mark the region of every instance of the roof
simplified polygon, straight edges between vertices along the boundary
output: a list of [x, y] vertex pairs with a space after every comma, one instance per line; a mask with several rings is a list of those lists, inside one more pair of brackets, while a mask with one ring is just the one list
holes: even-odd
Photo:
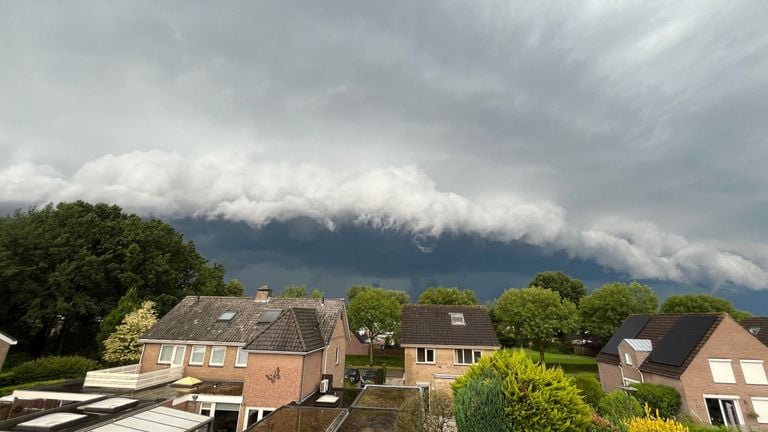
[[0, 341], [2, 341], [10, 345], [16, 345], [18, 341], [14, 338], [0, 331]]
[[638, 352], [648, 352], [652, 351], [652, 344], [651, 340], [647, 339], [624, 339], [624, 341], [628, 343], [632, 348], [634, 350]]
[[293, 352], [307, 352], [322, 348], [325, 344], [319, 328], [319, 323], [316, 310], [307, 308], [290, 308], [282, 311], [280, 315], [262, 332], [246, 346], [246, 350]]
[[[267, 301], [256, 301], [251, 297], [188, 296], [158, 321], [142, 338], [142, 342], [161, 341], [217, 342], [249, 347], [251, 343], [266, 350], [270, 347], [283, 347], [282, 351], [294, 351], [305, 348], [315, 349], [329, 344], [337, 322], [342, 316], [344, 309], [344, 301], [339, 299], [289, 298], [271, 298]], [[233, 312], [234, 316], [227, 320], [219, 319], [226, 312]], [[277, 317], [260, 319], [272, 313]], [[295, 311], [287, 313], [291, 308]]]
[[[683, 373], [716, 328], [723, 319], [723, 314], [661, 314], [659, 315], [632, 315], [626, 319], [596, 357], [599, 362], [619, 365], [618, 346], [622, 340], [646, 340], [652, 347], [651, 353], [639, 367], [639, 371], [652, 373], [678, 379]], [[639, 346], [646, 346], [643, 341]]]
[[768, 347], [768, 317], [751, 317], [742, 319], [739, 323], [752, 334], [761, 342]]
[[[500, 347], [487, 307], [483, 306], [431, 305], [405, 305], [403, 308], [401, 345], [429, 345]], [[451, 313], [461, 313], [464, 317], [464, 325], [456, 325], [451, 322]]]

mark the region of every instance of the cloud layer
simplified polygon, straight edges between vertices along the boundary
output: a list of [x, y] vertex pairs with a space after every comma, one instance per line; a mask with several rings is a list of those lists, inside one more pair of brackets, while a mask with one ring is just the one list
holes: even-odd
[[479, 200], [440, 190], [432, 179], [417, 167], [411, 166], [354, 171], [332, 171], [316, 165], [275, 163], [261, 160], [253, 153], [222, 153], [193, 157], [157, 150], [105, 156], [88, 162], [69, 176], [57, 172], [53, 167], [28, 163], [15, 165], [0, 171], [0, 206], [17, 203], [40, 204], [80, 199], [115, 203], [140, 214], [169, 219], [195, 218], [245, 222], [257, 229], [272, 221], [287, 221], [298, 218], [310, 218], [331, 231], [341, 224], [355, 224], [413, 235], [415, 247], [428, 254], [433, 246], [430, 240], [449, 234], [466, 235], [504, 242], [517, 241], [554, 250], [562, 250], [574, 257], [594, 261], [615, 272], [626, 272], [633, 278], [704, 284], [714, 287], [733, 285], [756, 289], [768, 289], [768, 273], [755, 250], [740, 254], [712, 242], [692, 242], [682, 236], [663, 231], [653, 224], [612, 218], [581, 227], [568, 221], [565, 210], [555, 203], [530, 201], [507, 194], [492, 200]]

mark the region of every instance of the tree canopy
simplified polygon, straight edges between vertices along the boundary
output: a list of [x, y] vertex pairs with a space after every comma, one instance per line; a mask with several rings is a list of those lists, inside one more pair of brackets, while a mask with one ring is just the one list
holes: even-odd
[[737, 310], [728, 300], [708, 294], [689, 294], [687, 295], [674, 295], [667, 298], [660, 308], [660, 312], [665, 313], [708, 313], [725, 312], [729, 314], [737, 320], [751, 316], [749, 312]]
[[464, 290], [454, 287], [432, 287], [427, 289], [419, 296], [418, 303], [421, 304], [449, 305], [476, 305], [478, 302], [477, 298], [473, 290], [468, 289]]
[[544, 349], [556, 338], [561, 334], [576, 331], [578, 327], [578, 317], [575, 305], [566, 300], [562, 300], [557, 292], [537, 287], [531, 287], [522, 289], [507, 289], [496, 302], [494, 313], [501, 331], [520, 343], [531, 344], [537, 348], [540, 354], [541, 363], [544, 361]]
[[289, 285], [284, 287], [284, 288], [280, 295], [280, 298], [297, 298], [310, 297], [319, 299], [324, 297], [324, 293], [318, 289], [314, 289], [310, 295], [307, 294], [307, 290], [305, 285]]
[[374, 287], [367, 287], [354, 296], [348, 307], [348, 315], [351, 327], [355, 329], [365, 328], [370, 341], [369, 353], [371, 365], [373, 362], [373, 342], [376, 337], [388, 332], [398, 332], [401, 321], [403, 304], [398, 301], [400, 297], [396, 292]]
[[95, 352], [99, 321], [108, 315], [130, 288], [135, 288], [139, 299], [155, 301], [158, 313], [162, 315], [187, 295], [224, 295], [243, 294], [241, 285], [223, 282], [224, 268], [217, 264], [211, 265], [196, 250], [194, 244], [184, 241], [182, 235], [165, 222], [124, 213], [118, 206], [78, 201], [15, 212], [11, 215], [0, 218], [0, 284], [3, 288], [3, 301], [0, 305], [0, 328], [14, 335], [28, 335], [21, 339], [19, 348], [38, 356], [44, 352]]
[[142, 345], [139, 341], [140, 337], [153, 326], [157, 321], [157, 317], [153, 308], [155, 303], [146, 300], [139, 308], [125, 315], [123, 321], [111, 335], [104, 341], [105, 349], [103, 355], [103, 359], [108, 363], [126, 364], [138, 362], [141, 357]]
[[579, 307], [582, 329], [592, 336], [596, 337], [604, 342], [615, 332], [627, 316], [631, 314], [645, 314], [654, 313], [658, 306], [657, 296], [651, 288], [637, 282], [625, 283], [615, 282], [606, 284], [581, 300]]
[[567, 300], [576, 305], [578, 305], [582, 297], [587, 294], [587, 290], [585, 286], [580, 280], [572, 278], [560, 271], [544, 271], [536, 274], [529, 284], [529, 288], [535, 286], [558, 292], [562, 299]]

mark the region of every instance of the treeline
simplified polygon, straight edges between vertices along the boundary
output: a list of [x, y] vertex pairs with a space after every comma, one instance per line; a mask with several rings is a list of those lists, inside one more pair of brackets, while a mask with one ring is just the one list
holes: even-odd
[[[94, 357], [99, 349], [98, 334], [102, 339], [111, 333], [127, 311], [143, 300], [154, 300], [159, 315], [165, 313], [186, 295], [242, 295], [242, 286], [236, 281], [224, 283], [224, 266], [210, 263], [198, 253], [193, 242], [185, 242], [181, 234], [165, 222], [124, 213], [119, 206], [79, 201], [17, 211], [11, 215], [0, 218], [0, 288], [3, 300], [0, 304], [0, 329], [18, 338], [20, 342], [14, 352], [25, 352], [35, 357], [45, 354], [79, 353]], [[123, 309], [115, 311], [122, 298]]]

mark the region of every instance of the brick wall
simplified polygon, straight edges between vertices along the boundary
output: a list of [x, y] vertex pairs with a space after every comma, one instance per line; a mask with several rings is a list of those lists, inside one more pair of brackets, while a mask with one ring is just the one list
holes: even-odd
[[[343, 387], [344, 383], [343, 380], [345, 361], [345, 357], [347, 353], [347, 339], [345, 333], [345, 327], [343, 319], [340, 319], [337, 323], [330, 343], [327, 352], [325, 373], [333, 375], [332, 387]], [[339, 363], [337, 366], [335, 363], [336, 358], [335, 354], [337, 346], [339, 349]], [[352, 340], [357, 340], [355, 336], [350, 335]]]
[[623, 385], [621, 375], [621, 371], [617, 365], [610, 364], [602, 362], [597, 362], [600, 381], [604, 392], [609, 392]]
[[[404, 373], [405, 385], [412, 386], [422, 382], [429, 382], [433, 388], [444, 388], [453, 380], [449, 379], [435, 379], [435, 374], [458, 375], [464, 374], [468, 369], [469, 365], [458, 365], [454, 364], [454, 348], [434, 348], [435, 352], [435, 364], [417, 364], [417, 348], [413, 347], [406, 347], [404, 350]], [[480, 349], [483, 356], [492, 354], [497, 349]]]
[[[249, 353], [249, 366], [246, 370], [243, 394], [243, 405], [250, 407], [278, 407], [298, 399], [300, 390], [304, 356], [299, 355], [277, 354], [265, 354]], [[272, 382], [266, 376], [272, 373], [278, 366], [280, 370], [280, 378]]]
[[[323, 354], [322, 350], [307, 355], [304, 362], [303, 369], [301, 390], [302, 392], [301, 398], [303, 399], [309, 395], [319, 390], [320, 382], [323, 368], [322, 365]], [[333, 360], [332, 355], [329, 353], [331, 363]]]
[[[183, 364], [184, 366], [184, 376], [191, 376], [206, 381], [231, 381], [240, 382], [244, 381], [246, 368], [240, 367], [235, 367], [237, 351], [237, 347], [230, 346], [226, 347], [226, 352], [223, 366], [208, 366], [210, 358], [212, 346], [207, 346], [202, 366], [189, 365], [189, 361], [193, 345], [186, 345]], [[145, 344], [144, 352], [142, 360], [141, 372], [143, 373], [171, 367], [169, 364], [157, 364], [162, 344]]]
[[0, 341], [0, 369], [1, 371], [6, 358], [10, 347], [10, 345], [3, 341]]
[[[768, 385], [754, 385], [746, 384], [739, 360], [764, 360], [764, 368], [768, 363], [768, 348], [760, 342], [730, 317], [725, 317], [684, 373], [681, 380], [685, 387], [685, 394], [683, 400], [684, 408], [708, 423], [708, 416], [703, 394], [735, 396], [739, 397], [739, 404], [744, 422], [749, 426], [759, 427], [759, 430], [768, 430], [768, 424], [758, 424], [756, 420], [747, 414], [752, 411], [751, 397], [768, 397]], [[709, 366], [709, 359], [730, 359], [736, 384], [724, 384], [714, 383]]]

